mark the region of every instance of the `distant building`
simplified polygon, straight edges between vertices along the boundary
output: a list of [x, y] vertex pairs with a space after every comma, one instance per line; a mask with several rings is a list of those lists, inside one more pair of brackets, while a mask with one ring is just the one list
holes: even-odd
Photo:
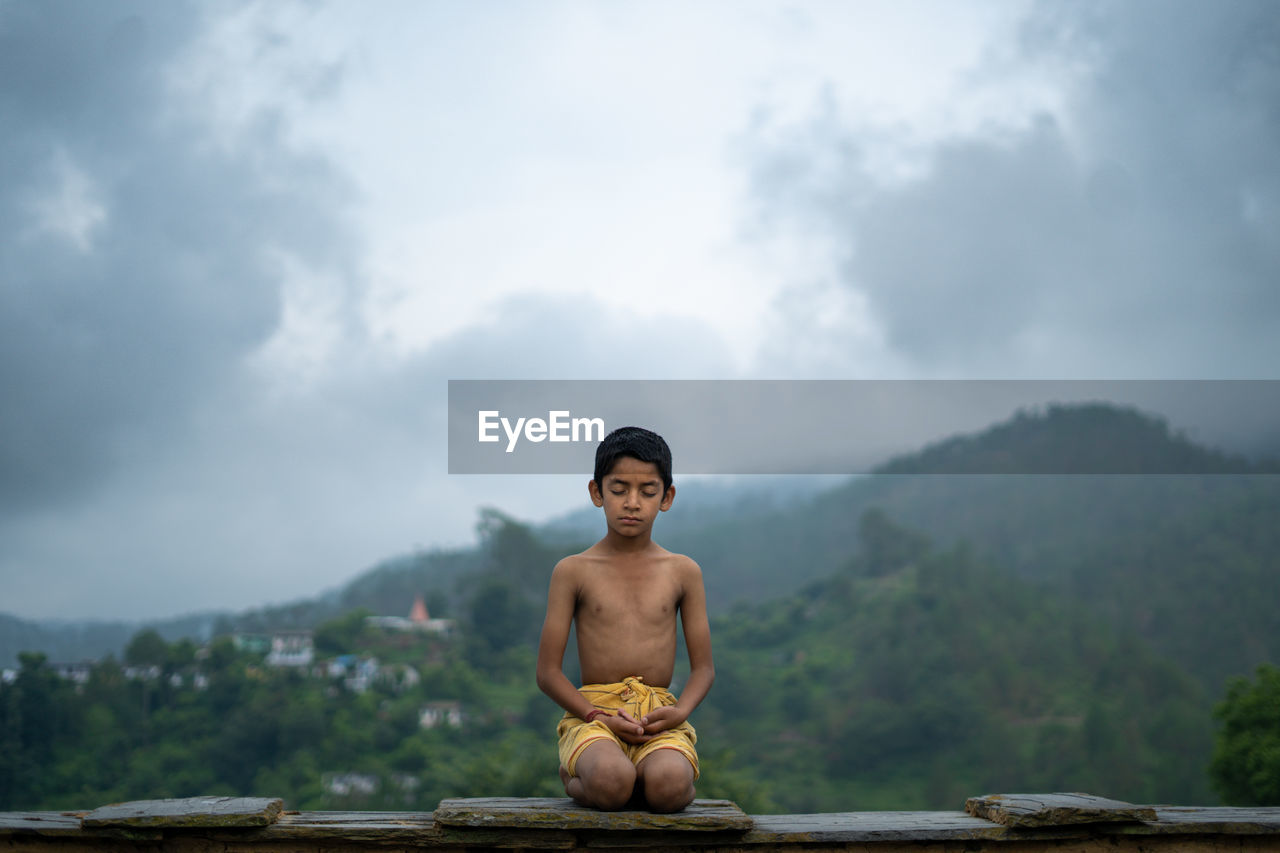
[[[379, 662], [375, 657], [362, 658], [346, 655], [343, 659], [350, 658], [349, 662], [342, 666], [343, 686], [351, 692], [362, 693], [368, 690], [379, 673]], [[334, 668], [331, 664], [330, 671], [333, 674]]]
[[395, 664], [382, 667], [378, 674], [379, 681], [384, 682], [397, 692], [402, 692], [412, 688], [421, 683], [422, 679], [421, 675], [417, 669], [407, 664]]
[[366, 624], [387, 630], [407, 632], [414, 631], [445, 636], [451, 635], [454, 629], [454, 620], [435, 618], [431, 618], [421, 596], [416, 596], [408, 617], [386, 616], [371, 616], [366, 618]]
[[310, 666], [314, 659], [314, 650], [313, 633], [308, 630], [289, 630], [272, 633], [270, 650], [265, 661], [269, 666], [292, 667], [303, 667]]
[[158, 679], [161, 674], [161, 667], [154, 664], [139, 664], [137, 665], [128, 665], [123, 668], [123, 675], [130, 680], [139, 680], [150, 681]]
[[450, 727], [461, 727], [465, 719], [460, 702], [456, 701], [439, 701], [429, 703], [420, 710], [419, 722], [421, 728], [430, 729], [442, 725], [446, 725]]
[[264, 655], [268, 654], [272, 647], [272, 639], [271, 635], [259, 633], [237, 633], [232, 635], [233, 647], [238, 651]]
[[330, 660], [324, 667], [325, 673], [328, 677], [335, 679], [346, 677], [354, 668], [358, 659], [356, 655], [352, 654], [344, 654]]
[[369, 796], [377, 793], [381, 786], [381, 781], [378, 775], [353, 772], [342, 772], [338, 773], [327, 773], [322, 776], [322, 784], [326, 793], [338, 796]]
[[51, 669], [61, 678], [82, 686], [88, 683], [95, 663], [91, 661], [82, 661], [74, 663], [56, 663], [50, 665]]

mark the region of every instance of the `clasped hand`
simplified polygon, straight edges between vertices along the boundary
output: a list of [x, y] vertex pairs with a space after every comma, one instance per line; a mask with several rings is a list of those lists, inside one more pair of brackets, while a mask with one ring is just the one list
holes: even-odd
[[637, 719], [624, 710], [619, 710], [615, 715], [604, 717], [605, 723], [622, 741], [632, 744], [641, 744], [650, 740], [660, 732], [675, 728], [687, 719], [687, 715], [673, 706], [662, 706]]

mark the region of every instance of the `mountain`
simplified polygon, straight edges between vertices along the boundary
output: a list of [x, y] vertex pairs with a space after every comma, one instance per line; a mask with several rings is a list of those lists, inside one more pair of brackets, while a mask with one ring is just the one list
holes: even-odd
[[[752, 490], [695, 481], [678, 486], [677, 504], [658, 522], [657, 537], [668, 548], [692, 555], [702, 565], [712, 614], [728, 613], [734, 606], [782, 597], [841, 570], [859, 553], [858, 522], [874, 507], [945, 548], [965, 542], [976, 557], [1046, 591], [1083, 602], [1112, 628], [1134, 630], [1216, 693], [1227, 675], [1251, 673], [1259, 662], [1280, 660], [1280, 634], [1272, 626], [1280, 605], [1280, 479], [1273, 463], [1253, 462], [1194, 444], [1153, 415], [1098, 403], [1025, 412], [973, 435], [957, 436], [815, 493], [793, 480], [762, 478], [769, 485]], [[425, 594], [433, 615], [447, 615], [459, 604], [459, 582], [484, 566], [483, 547], [406, 555], [385, 561], [326, 596], [234, 614], [205, 614], [185, 630], [198, 639], [212, 632], [312, 626], [359, 606], [378, 613], [404, 613], [416, 594]], [[46, 626], [0, 617], [0, 663], [14, 660], [19, 649], [45, 649], [53, 659], [71, 660], [118, 653], [137, 626]], [[589, 507], [538, 530], [557, 552], [569, 553], [598, 538], [599, 512]], [[1055, 459], [1071, 459], [1084, 470], [1193, 472], [1059, 475], [1015, 473], [1044, 469]], [[161, 635], [175, 639], [179, 624], [158, 623]], [[480, 525], [496, 523], [502, 513], [483, 510]]]
[[[667, 547], [693, 555], [703, 567], [710, 600], [720, 607], [775, 598], [840, 569], [858, 549], [857, 524], [864, 511], [877, 508], [943, 546], [966, 543], [978, 557], [1046, 590], [1083, 601], [1115, 628], [1131, 627], [1217, 693], [1227, 675], [1251, 673], [1259, 662], [1280, 660], [1280, 632], [1274, 631], [1274, 613], [1280, 612], [1280, 477], [1270, 472], [1275, 466], [1249, 463], [1192, 445], [1153, 416], [1111, 407], [1053, 407], [1040, 414], [1023, 414], [976, 435], [949, 440], [777, 512], [749, 514], [664, 538]], [[1097, 464], [1136, 453], [1148, 468], [1170, 470], [1239, 465], [1235, 474], [956, 474], [949, 471], [990, 470], [989, 459], [998, 453], [1011, 471], [1033, 470], [1055, 452], [1080, 453], [1080, 432], [1091, 433], [1090, 459]]]
[[965, 546], [943, 549], [873, 509], [858, 522], [859, 553], [838, 571], [782, 598], [740, 607], [714, 622], [718, 681], [698, 714], [698, 731], [710, 743], [727, 743], [744, 777], [767, 781], [768, 796], [785, 812], [953, 807], [977, 790], [1086, 790], [1137, 802], [1211, 802], [1205, 772], [1213, 735], [1207, 694], [1193, 679], [1126, 628], [1112, 628], [1081, 600], [1053, 595], [981, 559]]
[[[308, 628], [360, 607], [381, 615], [406, 615], [416, 596], [423, 595], [433, 616], [448, 616], [457, 603], [459, 580], [476, 572], [485, 559], [478, 547], [418, 552], [389, 558], [361, 573], [346, 584], [318, 596], [236, 612], [208, 611], [168, 619], [136, 621], [26, 620], [0, 612], [0, 667], [16, 667], [20, 651], [41, 651], [53, 662], [70, 663], [113, 656], [120, 660], [129, 641], [138, 631], [153, 629], [169, 642], [188, 637], [201, 643], [216, 635], [237, 632], [265, 632], [279, 629]], [[743, 508], [774, 510], [818, 491], [814, 478], [748, 478], [749, 484], [694, 481], [680, 487], [680, 512], [663, 517], [670, 529], [685, 530], [742, 512]], [[564, 545], [564, 553], [580, 550], [601, 536], [600, 511], [589, 506], [538, 527], [540, 538]], [[497, 510], [481, 509], [477, 526], [482, 528], [505, 516]], [[762, 480], [769, 483], [767, 491], [757, 484]]]
[[65, 620], [31, 621], [0, 613], [0, 667], [16, 667], [19, 653], [23, 651], [40, 651], [55, 663], [74, 663], [89, 660], [97, 660], [109, 654], [119, 659], [127, 643], [138, 631], [148, 628], [156, 630], [164, 639], [174, 641], [185, 637], [203, 641], [212, 636], [216, 622], [224, 615], [216, 613], [197, 613], [154, 622], [100, 621], [73, 621]]
[[[676, 509], [659, 521], [658, 540], [700, 560], [711, 605], [718, 682], [696, 714], [707, 796], [729, 797], [757, 811], [955, 808], [961, 797], [985, 790], [1085, 790], [1140, 802], [1212, 803], [1205, 772], [1214, 728], [1212, 708], [1226, 677], [1280, 658], [1280, 479], [1266, 467], [1193, 445], [1148, 414], [1109, 407], [1050, 407], [894, 460], [875, 473], [817, 492], [685, 490]], [[548, 739], [559, 713], [530, 678], [548, 571], [558, 558], [596, 539], [594, 512], [539, 529], [483, 509], [478, 547], [399, 556], [319, 598], [223, 616], [201, 631], [324, 625], [325, 645], [424, 665], [422, 684], [399, 695], [390, 687], [358, 697], [235, 657], [230, 642], [213, 645], [227, 682], [216, 690], [128, 680], [107, 663], [81, 694], [49, 672], [33, 669], [13, 682], [14, 695], [44, 696], [67, 714], [15, 718], [43, 733], [57, 760], [25, 756], [27, 775], [48, 788], [41, 807], [70, 809], [87, 790], [100, 800], [192, 795], [219, 785], [231, 791], [285, 796], [310, 808], [355, 808], [323, 792], [323, 773], [362, 768], [390, 781], [417, 773], [413, 807], [430, 808], [440, 796], [543, 796], [555, 793], [554, 756]], [[457, 640], [429, 653], [395, 645], [357, 649], [361, 607], [381, 613], [403, 611], [416, 594], [426, 594], [432, 613], [458, 619]], [[1026, 474], [1059, 452], [1104, 468], [1135, 457], [1146, 472], [1167, 466], [1177, 474]], [[443, 698], [460, 700], [475, 716], [466, 733], [421, 730], [422, 704]], [[166, 656], [198, 666], [191, 644]]]
[[[841, 569], [783, 597], [734, 609], [713, 619], [717, 683], [696, 713], [702, 796], [733, 799], [752, 812], [953, 808], [976, 790], [1084, 790], [1140, 802], [1212, 803], [1205, 772], [1213, 731], [1210, 698], [1196, 681], [1130, 631], [1111, 627], [1081, 599], [1053, 595], [960, 547], [940, 548], [879, 510], [869, 510], [857, 522], [857, 548]], [[381, 675], [362, 686], [314, 669], [274, 668], [222, 638], [201, 658], [190, 642], [148, 641], [145, 655], [164, 669], [154, 678], [131, 678], [113, 661], [95, 665], [83, 683], [73, 685], [30, 657], [12, 684], [0, 684], [0, 730], [9, 734], [0, 756], [0, 809], [77, 809], [102, 802], [196, 795], [209, 790], [284, 798], [291, 809], [430, 809], [444, 796], [557, 796], [553, 731], [562, 713], [532, 682], [546, 568], [564, 549], [513, 520], [491, 512], [483, 524], [479, 563], [460, 585], [457, 634], [449, 639], [370, 628], [358, 610], [319, 626], [316, 650], [374, 661]], [[455, 705], [463, 721], [424, 729], [422, 711], [442, 701]], [[339, 790], [325, 781], [352, 772], [368, 780], [364, 793]], [[676, 692], [689, 669], [678, 655]]]
[[130, 639], [141, 630], [155, 630], [167, 641], [189, 638], [201, 643], [214, 636], [236, 632], [264, 632], [281, 629], [309, 628], [359, 607], [383, 615], [406, 615], [416, 596], [424, 595], [434, 616], [447, 616], [451, 592], [458, 579], [473, 569], [481, 558], [474, 548], [409, 554], [385, 560], [341, 587], [316, 597], [237, 612], [202, 612], [164, 620], [98, 622], [92, 621], [31, 621], [0, 613], [0, 667], [16, 667], [20, 651], [39, 651], [58, 664], [100, 659], [110, 655], [120, 660]]
[[340, 588], [318, 597], [225, 615], [216, 625], [216, 633], [239, 631], [255, 632], [310, 627], [360, 607], [381, 615], [407, 615], [416, 596], [423, 595], [432, 616], [447, 616], [450, 600], [449, 592], [460, 578], [475, 570], [482, 560], [482, 555], [474, 547], [417, 552], [388, 559], [365, 571]]
[[1010, 419], [973, 435], [955, 436], [930, 445], [916, 453], [896, 458], [875, 470], [880, 474], [1163, 474], [1251, 474], [1280, 472], [1276, 459], [1252, 459], [1199, 445], [1171, 428], [1165, 420], [1133, 408], [1103, 403], [1085, 403], [1019, 411]]

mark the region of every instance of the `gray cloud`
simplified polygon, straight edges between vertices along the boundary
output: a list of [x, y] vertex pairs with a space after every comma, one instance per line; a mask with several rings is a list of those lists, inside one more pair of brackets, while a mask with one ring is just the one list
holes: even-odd
[[414, 548], [467, 542], [480, 505], [495, 504], [518, 517], [541, 519], [585, 499], [588, 458], [579, 477], [447, 477], [446, 415], [447, 379], [471, 376], [587, 377], [716, 374], [728, 358], [697, 324], [672, 318], [639, 324], [586, 296], [523, 296], [497, 304], [486, 322], [463, 330], [408, 360], [387, 360], [354, 346], [312, 386], [282, 390], [247, 381], [230, 386], [177, 437], [169, 439], [139, 464], [114, 472], [98, 500], [38, 513], [8, 528], [0, 543], [0, 582], [6, 610], [29, 615], [135, 616], [289, 601], [335, 586], [379, 560]]
[[1058, 115], [1044, 115], [1023, 129], [994, 131], [944, 142], [933, 152], [927, 174], [905, 184], [886, 184], [868, 169], [860, 134], [827, 113], [761, 155], [756, 173], [757, 198], [772, 215], [822, 229], [838, 241], [840, 279], [863, 295], [893, 354], [915, 369], [935, 375], [1271, 377], [1280, 358], [1280, 244], [1280, 111], [1280, 9], [1272, 3], [1237, 0], [1224, 3], [1045, 4], [1036, 8], [1025, 27], [1015, 67], [1049, 63], [1085, 69]]
[[[355, 199], [335, 166], [290, 146], [291, 104], [319, 110], [340, 83], [341, 68], [298, 70], [285, 34], [256, 32], [260, 51], [287, 50], [293, 92], [271, 92], [270, 107], [229, 129], [208, 91], [172, 88], [174, 68], [189, 71], [193, 50], [218, 22], [219, 7], [140, 0], [129, 3], [11, 3], [0, 5], [0, 223], [0, 382], [5, 395], [0, 425], [0, 586], [5, 610], [29, 616], [135, 616], [290, 600], [339, 583], [377, 560], [413, 547], [468, 539], [476, 505], [498, 502], [515, 514], [555, 511], [556, 484], [445, 477], [446, 379], [469, 376], [707, 376], [730, 371], [726, 349], [695, 320], [626, 315], [583, 295], [526, 295], [495, 304], [486, 320], [409, 357], [383, 351], [361, 326], [363, 244], [348, 217]], [[278, 332], [288, 328], [287, 287], [294, 274], [324, 281], [334, 330], [316, 365], [296, 377], [273, 361]]]
[[4, 416], [0, 420], [0, 509], [13, 513], [85, 497], [114, 470], [182, 434], [187, 419], [239, 377], [245, 359], [277, 329], [281, 310], [281, 255], [318, 267], [341, 270], [351, 242], [339, 214], [346, 200], [343, 185], [324, 163], [290, 152], [269, 115], [232, 148], [214, 142], [205, 104], [176, 102], [167, 86], [172, 65], [190, 45], [202, 22], [199, 6], [168, 1], [120, 3], [8, 3], [0, 11], [0, 143], [0, 229], [0, 384], [5, 390]]
[[[710, 378], [736, 375], [728, 349], [698, 321], [638, 304], [633, 314], [580, 295], [525, 295], [493, 305], [487, 319], [407, 358], [380, 349], [360, 328], [362, 245], [348, 218], [356, 199], [335, 166], [290, 145], [292, 113], [263, 110], [228, 136], [204, 92], [174, 93], [170, 77], [224, 6], [138, 2], [0, 2], [0, 389], [0, 582], [5, 608], [27, 615], [138, 615], [291, 599], [337, 583], [370, 562], [418, 543], [455, 542], [483, 502], [529, 517], [560, 507], [558, 484], [444, 477], [447, 378]], [[1087, 16], [1074, 4], [1042, 10], [1026, 28], [1023, 62], [1046, 56], [1085, 57], [1092, 72], [1064, 112], [1014, 134], [953, 141], [936, 149], [928, 177], [888, 189], [865, 171], [861, 133], [828, 116], [759, 161], [760, 200], [778, 218], [828, 232], [847, 250], [837, 259], [844, 283], [864, 295], [892, 351], [884, 362], [925, 373], [1014, 373], [1118, 375], [1255, 374], [1275, 361], [1275, 297], [1277, 201], [1274, 28], [1269, 6], [1101, 6]], [[295, 271], [333, 284], [335, 341], [314, 372], [296, 383], [262, 368], [264, 349], [284, 325], [287, 278]], [[801, 372], [788, 357], [802, 337], [819, 354], [859, 321], [831, 316], [830, 303], [785, 296], [795, 329], [760, 343], [768, 377]], [[287, 51], [291, 91], [268, 100], [319, 109], [342, 84], [342, 66], [298, 70], [308, 51]], [[260, 33], [250, 55], [288, 44], [289, 33]], [[805, 327], [814, 311], [826, 312], [823, 338]], [[875, 357], [875, 336], [865, 336], [859, 353]], [[257, 65], [236, 73], [255, 87]], [[581, 499], [580, 477], [563, 494]]]

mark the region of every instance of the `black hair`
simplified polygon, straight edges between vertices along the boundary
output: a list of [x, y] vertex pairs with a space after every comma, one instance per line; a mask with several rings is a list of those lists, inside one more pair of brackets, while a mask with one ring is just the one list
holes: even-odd
[[664, 493], [672, 486], [672, 459], [670, 450], [665, 440], [658, 434], [640, 427], [629, 426], [616, 429], [607, 435], [596, 449], [594, 479], [598, 486], [603, 487], [603, 480], [621, 457], [630, 457], [656, 466], [664, 484]]

